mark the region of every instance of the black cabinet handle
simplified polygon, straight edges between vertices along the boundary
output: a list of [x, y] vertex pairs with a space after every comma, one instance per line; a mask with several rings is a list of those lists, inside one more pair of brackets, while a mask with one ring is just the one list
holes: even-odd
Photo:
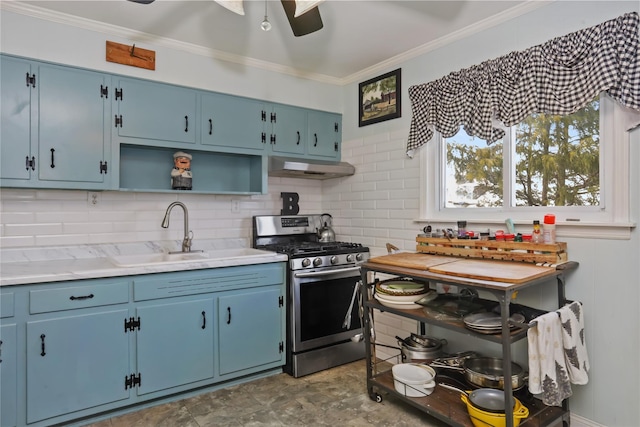
[[212, 119], [209, 119], [209, 135], [212, 135], [213, 126], [212, 121]]
[[185, 132], [188, 132], [188, 116], [185, 116]]
[[55, 149], [53, 148], [51, 148], [51, 163], [50, 167], [53, 168], [55, 168], [54, 155]]
[[202, 318], [203, 322], [202, 323], [202, 327], [200, 328], [205, 329], [206, 327], [206, 315], [205, 311], [202, 311]]
[[70, 300], [79, 300], [92, 299], [94, 296], [94, 294], [90, 294], [88, 295], [81, 296], [75, 297], [77, 296], [72, 296], [71, 295]]
[[25, 166], [27, 171], [28, 171], [30, 166], [29, 158], [30, 157], [26, 156], [26, 161]]
[[227, 308], [228, 312], [228, 315], [227, 324], [230, 324], [231, 322], [231, 311], [230, 307]]
[[41, 334], [40, 336], [41, 342], [41, 354], [40, 354], [43, 358], [46, 354], [45, 349], [45, 334]]
[[300, 133], [299, 131], [295, 132], [297, 133], [297, 140], [296, 145], [299, 145], [300, 143]]
[[318, 138], [316, 133], [314, 133], [314, 147], [316, 147], [318, 142]]
[[2, 346], [3, 342], [4, 341], [0, 340], [0, 363], [2, 363]]

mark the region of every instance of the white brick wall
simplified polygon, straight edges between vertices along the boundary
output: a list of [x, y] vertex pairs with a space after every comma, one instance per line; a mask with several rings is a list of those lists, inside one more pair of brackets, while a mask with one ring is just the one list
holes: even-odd
[[[270, 214], [279, 214], [282, 207], [280, 192], [297, 192], [300, 196], [301, 213], [322, 213], [322, 182], [313, 180], [278, 178], [269, 178], [269, 195], [242, 196], [220, 195], [143, 193], [108, 191], [100, 192], [98, 206], [89, 206], [87, 191], [60, 190], [2, 189], [0, 193], [0, 247], [32, 247], [65, 245], [178, 240], [182, 239], [182, 210], [174, 210], [171, 215], [170, 227], [166, 230], [160, 227], [165, 210], [172, 201], [181, 200], [189, 209], [189, 224], [194, 234], [194, 249], [199, 239], [244, 239], [249, 246], [251, 237], [251, 219], [253, 215]], [[240, 213], [231, 212], [231, 200], [239, 200]]]
[[[420, 163], [418, 158], [410, 159], [405, 154], [406, 130], [394, 133], [381, 133], [353, 140], [343, 141], [342, 158], [356, 166], [356, 175], [340, 180], [327, 181], [323, 189], [324, 207], [336, 217], [334, 224], [338, 236], [342, 239], [362, 243], [370, 247], [372, 256], [376, 256], [386, 254], [386, 243], [391, 243], [403, 250], [415, 250], [415, 237], [420, 230], [413, 221], [418, 215]], [[390, 346], [399, 347], [395, 336], [407, 337], [410, 332], [418, 332], [417, 322], [387, 313], [375, 312], [374, 319], [376, 334], [376, 342]], [[376, 346], [376, 356], [394, 363], [398, 361], [399, 350]]]

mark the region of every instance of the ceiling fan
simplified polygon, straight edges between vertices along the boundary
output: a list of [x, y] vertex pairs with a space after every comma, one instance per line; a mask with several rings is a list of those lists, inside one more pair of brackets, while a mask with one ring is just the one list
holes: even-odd
[[[297, 37], [312, 33], [323, 28], [323, 23], [317, 6], [324, 0], [280, 0], [288, 19], [293, 33]], [[212, 0], [229, 10], [240, 15], [244, 15], [243, 0]], [[150, 4], [156, 0], [128, 0], [135, 3]]]

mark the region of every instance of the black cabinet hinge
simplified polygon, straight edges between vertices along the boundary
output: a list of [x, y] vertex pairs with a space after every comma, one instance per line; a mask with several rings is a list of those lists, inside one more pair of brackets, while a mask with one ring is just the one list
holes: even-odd
[[283, 342], [280, 342], [279, 345], [279, 351], [281, 354], [284, 350], [284, 346]]
[[271, 134], [270, 139], [270, 143], [273, 145], [277, 144], [276, 143], [276, 138], [275, 134]]
[[261, 120], [264, 122], [266, 122], [266, 112], [265, 110], [261, 110]]
[[101, 85], [100, 92], [101, 98], [107, 98], [108, 100], [108, 86], [105, 86]]
[[118, 125], [120, 127], [122, 127], [123, 123], [123, 120], [122, 115], [115, 115], [115, 126], [117, 129]]
[[35, 158], [33, 155], [30, 160], [28, 156], [26, 156], [26, 170], [28, 171], [29, 169], [34, 170], [35, 170]]
[[279, 307], [282, 307], [284, 304], [284, 298], [283, 296], [279, 296], [278, 303], [279, 303]]
[[107, 174], [108, 170], [108, 168], [107, 161], [104, 162], [100, 161], [99, 164], [100, 162], [99, 170], [100, 174]]
[[334, 131], [337, 132], [339, 131], [339, 127], [337, 122], [335, 122], [334, 125]]
[[264, 145], [266, 142], [266, 134], [267, 133], [263, 132], [261, 134], [261, 141]]
[[338, 152], [339, 150], [339, 146], [338, 142], [335, 142], [334, 145], [334, 151]]
[[271, 113], [270, 115], [270, 119], [271, 123], [273, 123], [277, 121], [276, 113]]
[[125, 319], [124, 322], [124, 327], [125, 333], [129, 331], [140, 330], [141, 322], [139, 317], [136, 319], [132, 317], [128, 318], [130, 319]]
[[36, 78], [35, 74], [32, 74], [26, 73], [26, 87], [31, 86], [34, 88], [35, 88], [36, 82]]
[[123, 98], [123, 89], [117, 89], [116, 87], [115, 92], [115, 100], [117, 101], [118, 99], [122, 100]]
[[137, 376], [133, 374], [129, 375], [130, 376], [125, 376], [125, 390], [130, 389], [128, 388], [133, 388], [136, 386], [141, 386], [141, 375], [140, 372]]

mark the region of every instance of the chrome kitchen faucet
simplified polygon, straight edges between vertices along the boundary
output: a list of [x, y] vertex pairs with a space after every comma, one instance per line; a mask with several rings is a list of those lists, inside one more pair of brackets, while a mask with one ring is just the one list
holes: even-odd
[[182, 252], [191, 252], [191, 246], [193, 235], [192, 231], [189, 230], [188, 219], [188, 209], [182, 202], [176, 201], [170, 204], [167, 209], [163, 220], [161, 226], [163, 228], [169, 228], [169, 220], [171, 211], [175, 206], [179, 206], [183, 209], [184, 213], [184, 237], [182, 243]]

